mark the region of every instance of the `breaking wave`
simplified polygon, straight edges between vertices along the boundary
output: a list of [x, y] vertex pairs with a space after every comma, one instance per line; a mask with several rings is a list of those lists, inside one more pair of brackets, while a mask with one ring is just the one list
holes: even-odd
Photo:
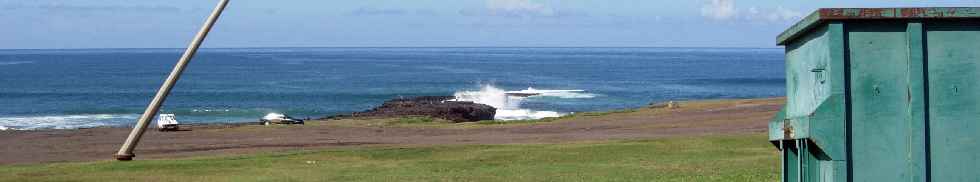
[[137, 119], [140, 115], [136, 114], [125, 114], [121, 115], [107, 114], [91, 114], [89, 115], [71, 115], [49, 116], [29, 116], [7, 117], [0, 117], [0, 130], [26, 130], [49, 129], [67, 129], [88, 128], [117, 125], [123, 122]]
[[531, 95], [528, 97], [554, 97], [566, 99], [584, 99], [593, 98], [597, 96], [596, 94], [586, 93], [585, 94], [585, 90], [540, 90], [530, 87], [526, 89], [518, 91], [507, 91], [506, 94], [520, 94]]
[[516, 91], [506, 91], [491, 85], [483, 85], [479, 91], [459, 91], [454, 93], [455, 101], [469, 101], [477, 103], [489, 105], [497, 109], [494, 118], [498, 120], [515, 120], [538, 119], [552, 117], [560, 117], [571, 113], [564, 113], [557, 111], [542, 111], [524, 108], [521, 107], [523, 102], [529, 98], [542, 97], [552, 97], [564, 99], [584, 99], [593, 98], [597, 96], [596, 94], [585, 93], [585, 90], [540, 90], [532, 88]]

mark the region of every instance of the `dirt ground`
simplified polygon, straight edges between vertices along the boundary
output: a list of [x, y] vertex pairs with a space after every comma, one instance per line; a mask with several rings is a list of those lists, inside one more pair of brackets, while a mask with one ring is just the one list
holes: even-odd
[[[159, 159], [297, 150], [350, 147], [381, 146], [405, 147], [439, 145], [476, 144], [546, 143], [634, 139], [647, 139], [676, 136], [698, 136], [716, 134], [760, 133], [767, 131], [767, 122], [782, 106], [784, 98], [682, 102], [679, 108], [641, 108], [634, 111], [591, 116], [577, 116], [556, 121], [530, 124], [476, 125], [444, 124], [448, 126], [383, 126], [339, 124], [352, 122], [332, 120], [311, 122], [307, 125], [283, 126], [231, 125], [185, 126], [184, 131], [172, 132], [147, 131], [135, 152], [138, 159]], [[27, 164], [72, 161], [87, 161], [110, 160], [132, 128], [95, 128], [93, 129], [31, 131], [0, 131], [0, 164]]]

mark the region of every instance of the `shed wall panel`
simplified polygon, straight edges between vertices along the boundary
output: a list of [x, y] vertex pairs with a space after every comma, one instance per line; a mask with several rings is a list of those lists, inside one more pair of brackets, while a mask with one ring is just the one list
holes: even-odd
[[980, 24], [975, 23], [949, 22], [938, 22], [927, 24], [927, 49], [929, 89], [929, 118], [930, 150], [932, 181], [980, 181], [980, 176], [976, 174], [980, 167], [980, 128], [980, 47], [976, 47], [980, 40]]
[[852, 115], [851, 128], [853, 177], [854, 181], [910, 181], [912, 175], [909, 169], [908, 153], [911, 149], [909, 137], [913, 131], [909, 131], [908, 98], [908, 41], [905, 23], [887, 22], [867, 22], [859, 24], [848, 24], [848, 39], [851, 78], [850, 78]]

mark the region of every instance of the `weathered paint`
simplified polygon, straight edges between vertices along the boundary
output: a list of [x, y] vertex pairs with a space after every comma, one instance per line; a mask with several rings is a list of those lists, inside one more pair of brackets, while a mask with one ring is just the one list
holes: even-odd
[[907, 60], [908, 50], [906, 30], [905, 24], [898, 22], [865, 22], [858, 24], [848, 24], [850, 65], [851, 76], [850, 80], [852, 113], [852, 160], [854, 181], [908, 181], [912, 173], [907, 169], [908, 163], [906, 156], [910, 147], [908, 125], [904, 124], [908, 119], [908, 107], [907, 96], [908, 84], [906, 78], [909, 77]]
[[950, 18], [961, 18], [980, 17], [980, 12], [976, 8], [956, 7], [943, 7], [941, 8], [833, 8], [821, 9], [816, 12], [820, 15], [821, 19], [828, 20], [868, 19], [902, 19], [925, 18], [947, 19]]
[[980, 181], [980, 148], [980, 80], [980, 21], [979, 8], [878, 8], [874, 9], [821, 9], [792, 27], [779, 37], [779, 45], [786, 45], [787, 105], [770, 122], [769, 139], [782, 150], [783, 181]]
[[928, 94], [930, 147], [931, 173], [932, 181], [980, 181], [980, 143], [980, 96], [980, 48], [978, 44], [980, 40], [980, 23], [974, 22], [943, 22], [927, 23], [927, 36]]
[[798, 41], [787, 45], [786, 52], [786, 74], [787, 84], [790, 85], [787, 89], [787, 96], [786, 113], [786, 117], [791, 118], [798, 118], [807, 117], [816, 110], [819, 105], [830, 96], [830, 83], [828, 81], [829, 73], [836, 70], [829, 70], [828, 65], [830, 61], [830, 55], [828, 47], [829, 41], [826, 30], [827, 26], [816, 29], [813, 33], [803, 37]]
[[780, 141], [783, 142], [783, 146], [782, 159], [784, 168], [783, 169], [783, 182], [799, 182], [798, 178], [801, 174], [799, 162], [800, 160], [799, 155], [799, 151], [792, 140]]
[[[778, 141], [788, 137], [787, 135], [782, 128], [783, 128], [785, 121], [785, 107], [784, 107], [770, 120], [769, 125], [769, 131], [778, 131], [776, 132], [769, 132], [769, 140], [772, 141]], [[779, 146], [779, 144], [774, 142], [773, 143], [774, 145]]]
[[922, 23], [918, 21], [912, 21], [907, 23], [908, 60], [907, 58], [909, 75], [907, 78], [908, 89], [907, 94], [907, 101], [909, 105], [907, 112], [908, 116], [906, 121], [909, 137], [909, 149], [906, 157], [909, 162], [908, 170], [911, 172], [910, 181], [928, 181], [927, 176], [927, 150], [928, 143], [925, 141], [927, 136], [926, 127], [927, 118], [925, 118], [926, 107], [925, 80], [925, 64], [924, 55], [926, 50], [924, 48], [924, 27]]
[[787, 41], [794, 39], [819, 25], [831, 20], [862, 20], [885, 19], [939, 19], [962, 18], [976, 18], [980, 17], [980, 8], [972, 7], [932, 7], [928, 8], [823, 8], [816, 11], [788, 29], [778, 36], [777, 41], [779, 45], [786, 45]]

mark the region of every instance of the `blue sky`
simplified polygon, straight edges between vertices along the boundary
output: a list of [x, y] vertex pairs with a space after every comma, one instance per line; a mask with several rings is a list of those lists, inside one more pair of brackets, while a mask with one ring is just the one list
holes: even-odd
[[[204, 47], [390, 47], [423, 46], [451, 47], [460, 46], [647, 46], [670, 47], [775, 47], [775, 36], [800, 18], [821, 7], [893, 7], [916, 6], [980, 6], [980, 0], [964, 1], [896, 1], [866, 0], [831, 1], [729, 0], [697, 0], [681, 1], [647, 0], [368, 0], [347, 1], [326, 0], [233, 0]], [[213, 0], [129, 1], [123, 0], [0, 0], [0, 49], [105, 48], [178, 48], [187, 44], [217, 1]]]

